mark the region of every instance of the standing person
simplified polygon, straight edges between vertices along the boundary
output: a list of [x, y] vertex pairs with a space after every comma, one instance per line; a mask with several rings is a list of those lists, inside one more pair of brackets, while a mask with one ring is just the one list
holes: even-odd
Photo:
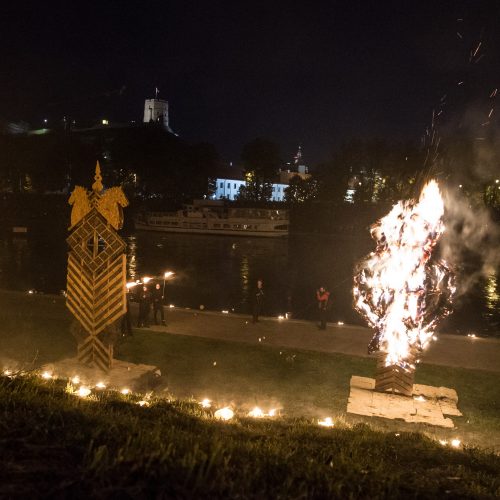
[[144, 285], [139, 297], [139, 308], [138, 327], [149, 327], [149, 317], [151, 302], [151, 296], [147, 286]]
[[154, 321], [155, 325], [158, 325], [158, 313], [160, 313], [161, 323], [162, 325], [166, 325], [164, 314], [164, 307], [163, 309], [164, 297], [163, 292], [159, 283], [157, 283], [153, 292], [153, 311]]
[[126, 313], [122, 316], [121, 325], [121, 330], [122, 336], [132, 336], [131, 320], [130, 309], [130, 299], [131, 293], [130, 288], [127, 288], [126, 297]]
[[258, 319], [262, 309], [262, 305], [264, 297], [263, 283], [262, 279], [258, 279], [254, 295], [253, 312], [253, 323], [260, 321]]
[[318, 304], [320, 324], [319, 328], [325, 331], [326, 327], [326, 323], [327, 309], [328, 308], [330, 292], [329, 292], [322, 286], [316, 291], [316, 296]]

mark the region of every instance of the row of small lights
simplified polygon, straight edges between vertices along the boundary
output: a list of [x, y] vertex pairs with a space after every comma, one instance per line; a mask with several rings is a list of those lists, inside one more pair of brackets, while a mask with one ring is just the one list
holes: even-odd
[[[277, 409], [271, 409], [266, 413], [258, 407], [254, 407], [247, 415], [254, 418], [272, 418], [277, 416]], [[231, 420], [234, 416], [234, 411], [228, 407], [224, 407], [214, 412], [214, 418], [222, 420]], [[155, 278], [146, 276], [139, 280], [126, 283], [127, 290], [139, 285], [148, 283]], [[89, 396], [92, 392], [90, 388], [82, 384], [77, 391], [70, 392], [82, 398]], [[322, 420], [318, 420], [318, 425], [325, 427], [334, 427], [333, 418], [327, 417]], [[204, 408], [209, 408], [212, 406], [210, 400], [206, 398], [199, 403]], [[55, 377], [49, 372], [45, 371], [41, 375], [42, 379], [49, 380]], [[76, 385], [80, 384], [80, 379], [77, 375], [70, 379], [71, 383]], [[107, 388], [103, 382], [98, 382], [95, 387], [101, 390]], [[277, 320], [286, 320], [290, 318], [287, 312], [285, 315], [279, 315]], [[175, 274], [170, 271], [164, 273], [163, 279], [167, 279]], [[136, 403], [141, 406], [149, 406], [148, 401], [142, 400]], [[121, 394], [126, 395], [130, 394], [129, 388], [125, 388], [120, 391]], [[9, 370], [5, 370], [3, 374], [9, 376], [13, 373]], [[229, 310], [222, 310], [222, 314], [229, 314]], [[343, 322], [338, 322], [338, 325], [343, 325]], [[174, 308], [173, 303], [168, 306]], [[259, 342], [262, 340], [259, 337]]]
[[[148, 283], [153, 278], [147, 277], [142, 281], [131, 282], [127, 283], [127, 289], [137, 285], [144, 283]], [[277, 317], [279, 321], [287, 320], [291, 318], [288, 312], [284, 315], [280, 315]], [[477, 337], [475, 333], [469, 333], [466, 337], [475, 339]], [[438, 337], [434, 334], [429, 340], [437, 341]], [[336, 324], [339, 326], [344, 326], [344, 322], [339, 320]], [[224, 314], [229, 314], [229, 310], [222, 310], [221, 312]], [[28, 294], [32, 294], [36, 292], [33, 290], [28, 290]], [[169, 304], [169, 308], [175, 308], [175, 304]], [[420, 359], [415, 362], [420, 363]], [[203, 309], [203, 305], [199, 307]], [[261, 340], [259, 338], [259, 343]]]
[[[79, 376], [76, 375], [67, 380], [69, 383], [66, 391], [81, 398], [86, 398], [92, 394], [92, 388], [83, 384]], [[274, 408], [267, 412], [263, 411], [260, 407], [256, 406], [246, 415], [253, 418], [274, 418], [279, 416], [279, 410]], [[214, 411], [214, 418], [221, 420], [228, 421], [234, 418], [235, 414], [234, 410], [227, 406]], [[334, 423], [332, 417], [327, 417], [322, 420], [318, 420], [318, 425], [325, 427], [333, 427]], [[45, 380], [55, 380], [57, 377], [49, 371], [43, 371], [39, 376]], [[207, 409], [212, 407], [212, 401], [206, 398], [198, 403], [201, 407]], [[142, 407], [146, 407], [150, 404], [148, 400], [151, 394], [148, 394], [144, 399], [137, 402], [136, 404]], [[11, 370], [5, 369], [2, 374], [8, 377], [14, 377], [22, 374], [15, 373]], [[94, 387], [94, 389], [103, 390], [107, 388], [105, 382], [99, 381]], [[133, 394], [129, 388], [124, 388], [118, 391], [125, 396]], [[77, 390], [72, 386], [79, 386]]]
[[[154, 278], [148, 277], [143, 277], [142, 281], [138, 280], [134, 282], [130, 282], [126, 284], [127, 289], [131, 288], [140, 284], [146, 284]], [[280, 315], [276, 318], [280, 321], [286, 320], [290, 319], [290, 314], [286, 313], [285, 315]], [[471, 333], [467, 334], [467, 338], [477, 338], [476, 333]], [[165, 273], [165, 279], [166, 279], [174, 274], [173, 272], [169, 272]], [[345, 322], [339, 320], [336, 324], [339, 326], [344, 326]], [[437, 335], [433, 335], [429, 340], [437, 341], [438, 339]], [[224, 314], [229, 314], [229, 310], [222, 310], [221, 313]], [[28, 294], [33, 294], [36, 292], [32, 290], [28, 290]], [[175, 304], [169, 304], [169, 308], [175, 308]], [[200, 309], [204, 309], [204, 307], [200, 305]], [[417, 363], [421, 362], [417, 359]]]
[[[75, 391], [72, 384], [67, 389], [68, 392], [81, 398], [85, 398], [91, 395], [92, 389], [85, 385], [80, 385], [81, 381], [80, 377], [77, 375], [69, 379], [69, 383], [81, 386]], [[260, 408], [256, 406], [246, 415], [253, 418], [274, 418], [279, 416], [279, 410], [275, 409], [271, 409], [266, 413]], [[228, 421], [234, 418], [235, 414], [234, 410], [227, 406], [214, 411], [214, 418], [219, 420]], [[461, 439], [454, 438], [449, 441], [440, 439], [437, 441], [443, 446], [451, 445], [450, 446], [458, 449], [461, 445]], [[316, 422], [318, 426], [329, 428], [334, 427], [335, 423], [331, 417], [327, 417]], [[45, 380], [52, 380], [56, 378], [50, 371], [45, 371], [40, 374], [41, 378]], [[206, 398], [198, 403], [201, 407], [207, 409], [212, 407], [212, 401]], [[150, 404], [148, 400], [150, 396], [150, 393], [145, 396], [145, 399], [138, 401], [136, 404], [142, 407], [146, 407]], [[95, 385], [95, 389], [102, 390], [106, 389], [107, 385], [100, 381]], [[11, 370], [5, 369], [2, 374], [9, 377], [17, 376]], [[119, 392], [126, 396], [132, 394], [131, 390], [127, 388], [123, 388]], [[425, 402], [426, 398], [421, 395], [414, 397], [414, 401]], [[396, 433], [395, 436], [399, 437], [401, 433]]]
[[[276, 416], [277, 410], [272, 409], [267, 413], [258, 407], [254, 407], [247, 415], [254, 418], [272, 418]], [[226, 421], [231, 420], [234, 416], [234, 411], [229, 407], [224, 407], [214, 412], [214, 418]], [[78, 390], [73, 392], [78, 396], [84, 398], [91, 394], [91, 389], [82, 385]], [[138, 281], [126, 283], [127, 288], [131, 288], [137, 285], [149, 283], [153, 278], [147, 276]], [[318, 421], [318, 425], [324, 427], [332, 427], [335, 425], [331, 417], [327, 417]], [[210, 400], [206, 398], [198, 403], [204, 408], [209, 408], [212, 406]], [[44, 379], [51, 379], [55, 377], [49, 372], [45, 371], [40, 375]], [[458, 439], [454, 439], [450, 441], [451, 446], [458, 448], [462, 442]], [[73, 376], [70, 380], [72, 384], [78, 385], [81, 379], [77, 376]], [[101, 389], [106, 389], [106, 385], [102, 382], [98, 382], [94, 388]], [[289, 313], [283, 315], [279, 315], [277, 320], [289, 320]], [[164, 279], [167, 279], [175, 274], [170, 271], [164, 273]], [[148, 406], [149, 404], [146, 400], [142, 400], [136, 403], [141, 406]], [[126, 395], [130, 394], [129, 388], [125, 388], [120, 391], [121, 394]], [[422, 395], [414, 398], [417, 401], [422, 402], [427, 401]], [[438, 440], [444, 447], [449, 442], [445, 440]], [[5, 370], [3, 374], [9, 376], [13, 373], [9, 370]], [[222, 314], [229, 314], [229, 310], [222, 310]], [[337, 326], [343, 326], [344, 322], [338, 321]], [[466, 336], [476, 338], [476, 334], [469, 334]], [[436, 341], [437, 337], [433, 335], [432, 340]], [[261, 342], [265, 337], [257, 339]], [[174, 308], [173, 303], [168, 306]], [[396, 436], [400, 436], [397, 432]]]
[[[101, 121], [102, 125], [109, 125], [109, 120], [107, 119], [102, 119]], [[46, 124], [48, 123], [48, 119], [46, 118], [44, 118], [43, 121], [44, 124]], [[65, 116], [63, 119], [63, 121], [67, 121]], [[76, 122], [77, 121], [73, 120], [73, 124], [76, 124]], [[133, 120], [132, 122], [134, 122]]]
[[[146, 276], [140, 280], [132, 281], [126, 283], [126, 288], [130, 289], [136, 286], [144, 284], [145, 285], [155, 278]], [[290, 319], [290, 313], [285, 313], [284, 315], [280, 315], [276, 318], [280, 321], [286, 320]], [[166, 271], [163, 276], [163, 279], [166, 280], [174, 276], [175, 273], [171, 271]], [[228, 314], [231, 312], [225, 309], [220, 312], [223, 314]], [[338, 320], [337, 325], [339, 326], [343, 326], [344, 322]], [[28, 294], [33, 294], [36, 292], [33, 290], [28, 290]], [[175, 304], [169, 304], [169, 308], [175, 308]], [[200, 309], [204, 309], [204, 306], [200, 306]], [[234, 309], [231, 310], [234, 311]]]
[[[447, 440], [439, 439], [438, 442], [443, 446], [447, 446], [449, 445], [455, 448], [460, 448], [461, 444], [461, 440], [457, 438], [454, 438], [449, 441]], [[400, 433], [395, 433], [395, 436], [398, 437], [400, 436]]]
[[[132, 282], [128, 282], [126, 285], [127, 289], [134, 287], [141, 284], [146, 284], [155, 278], [146, 276], [141, 279], [143, 280], [139, 280]], [[276, 318], [280, 321], [286, 320], [290, 319], [290, 313], [285, 313], [284, 315], [280, 315]], [[171, 278], [175, 273], [171, 271], [168, 271], [164, 273], [163, 279], [165, 280]], [[220, 311], [223, 314], [230, 314], [230, 310], [224, 309]], [[344, 322], [338, 320], [337, 325], [339, 326], [343, 326]], [[174, 304], [170, 304], [169, 307], [174, 309], [175, 305]], [[204, 309], [204, 306], [200, 306], [200, 309]], [[231, 310], [234, 312], [234, 309]]]

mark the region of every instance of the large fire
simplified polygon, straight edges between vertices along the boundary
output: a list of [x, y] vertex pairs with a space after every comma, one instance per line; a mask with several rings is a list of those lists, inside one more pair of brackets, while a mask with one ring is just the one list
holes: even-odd
[[366, 319], [376, 332], [369, 346], [369, 352], [380, 351], [385, 353], [385, 366], [398, 365], [406, 369], [411, 368], [415, 355], [427, 346], [440, 318], [451, 311], [451, 300], [455, 290], [453, 276], [445, 261], [434, 258], [432, 254], [438, 240], [446, 228], [443, 221], [444, 204], [436, 181], [432, 180], [425, 185], [418, 201], [399, 201], [389, 213], [371, 227], [371, 234], [377, 243], [376, 250], [367, 256], [358, 266], [354, 280], [354, 292], [355, 307]]

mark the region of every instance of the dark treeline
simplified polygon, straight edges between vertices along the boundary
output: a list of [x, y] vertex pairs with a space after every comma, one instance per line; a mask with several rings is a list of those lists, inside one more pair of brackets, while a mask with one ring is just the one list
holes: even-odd
[[0, 135], [0, 150], [4, 153], [0, 169], [0, 187], [4, 192], [21, 193], [67, 193], [76, 185], [90, 186], [96, 161], [100, 161], [105, 186], [121, 185], [131, 200], [138, 199], [161, 199], [164, 205], [175, 206], [189, 199], [202, 197], [207, 191], [207, 179], [215, 169], [218, 159], [215, 148], [208, 144], [190, 144], [169, 133], [155, 123], [133, 127], [112, 128], [104, 127], [75, 131], [59, 130], [37, 135]]
[[[7, 198], [15, 201], [14, 216], [24, 206], [23, 213], [35, 204], [21, 200], [27, 194], [31, 199], [52, 194], [65, 198], [75, 185], [91, 186], [96, 160], [100, 160], [105, 186], [122, 185], [133, 206], [145, 206], [157, 209], [177, 208], [183, 203], [212, 194], [216, 175], [221, 166], [215, 147], [209, 144], [189, 144], [155, 124], [127, 127], [97, 127], [81, 130], [60, 130], [20, 135], [0, 135], [2, 158], [0, 165], [0, 189], [4, 194], [4, 205]], [[285, 206], [292, 208], [292, 226], [297, 231], [336, 232], [353, 226], [364, 227], [364, 214], [376, 214], [398, 200], [416, 197], [426, 179], [437, 176], [441, 183], [474, 203], [488, 206], [497, 216], [500, 209], [500, 148], [495, 134], [476, 140], [466, 132], [442, 139], [439, 146], [431, 151], [411, 143], [396, 143], [383, 140], [352, 140], [337, 147], [328, 161], [310, 169], [311, 176], [293, 176], [286, 191]], [[258, 138], [243, 146], [239, 174], [245, 175], [246, 184], [241, 190], [236, 203], [243, 205], [274, 205], [270, 201], [273, 182], [277, 182], [279, 170], [286, 167], [278, 145], [264, 138]]]
[[392, 204], [402, 199], [416, 198], [424, 184], [429, 178], [437, 178], [441, 186], [458, 199], [465, 198], [471, 206], [487, 207], [494, 219], [500, 220], [500, 149], [494, 136], [479, 141], [464, 135], [444, 138], [438, 149], [430, 151], [412, 144], [392, 144], [382, 140], [352, 141], [339, 147], [328, 162], [318, 166], [313, 179], [293, 179], [287, 192], [287, 201], [292, 207], [292, 228], [299, 231], [332, 232], [341, 232], [364, 229], [372, 221], [384, 214]]
[[318, 166], [315, 177], [317, 184], [313, 186], [316, 194], [308, 199], [341, 204], [345, 202], [347, 193], [350, 202], [356, 205], [363, 204], [391, 203], [418, 195], [423, 183], [431, 177], [435, 177], [445, 186], [452, 189], [459, 189], [476, 203], [482, 203], [493, 208], [500, 208], [500, 188], [498, 180], [500, 175], [500, 151], [495, 140], [480, 142], [465, 138], [455, 137], [443, 141], [438, 155], [430, 162], [426, 162], [427, 151], [412, 144], [395, 144], [380, 140], [362, 141], [352, 141], [341, 146], [335, 151], [330, 161]]

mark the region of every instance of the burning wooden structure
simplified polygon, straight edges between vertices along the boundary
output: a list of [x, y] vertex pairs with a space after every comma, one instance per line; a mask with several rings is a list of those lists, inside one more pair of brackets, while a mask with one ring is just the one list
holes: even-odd
[[366, 319], [375, 332], [368, 348], [369, 353], [378, 352], [378, 358], [375, 390], [396, 392], [408, 396], [412, 395], [416, 358], [430, 342], [439, 319], [451, 311], [451, 302], [455, 289], [453, 276], [445, 261], [433, 255], [433, 251], [444, 230], [444, 204], [436, 181], [430, 181], [423, 189], [418, 201], [398, 202], [388, 214], [372, 226], [371, 233], [376, 242], [376, 249], [359, 264], [354, 280], [354, 292], [355, 307]]

